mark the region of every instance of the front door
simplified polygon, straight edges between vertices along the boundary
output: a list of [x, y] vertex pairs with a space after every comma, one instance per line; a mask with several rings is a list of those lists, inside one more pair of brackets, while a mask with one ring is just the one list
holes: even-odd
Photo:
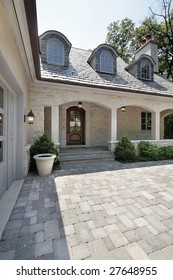
[[76, 145], [85, 144], [85, 111], [83, 108], [79, 108], [76, 106], [72, 107], [70, 107], [67, 111], [67, 145]]

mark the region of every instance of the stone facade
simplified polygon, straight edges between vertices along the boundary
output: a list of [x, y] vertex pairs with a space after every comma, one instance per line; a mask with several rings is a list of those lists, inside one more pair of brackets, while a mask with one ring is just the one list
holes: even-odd
[[121, 112], [121, 109], [118, 109], [118, 140], [119, 140], [125, 135], [130, 136], [128, 137], [132, 140], [150, 140], [151, 138], [151, 130], [141, 130], [141, 112], [146, 112], [146, 110], [144, 109], [132, 106], [128, 107], [127, 106], [125, 112]]
[[93, 146], [107, 146], [107, 142], [109, 138], [110, 140], [110, 110], [107, 109], [103, 107], [99, 106], [95, 104], [90, 104], [90, 145]]

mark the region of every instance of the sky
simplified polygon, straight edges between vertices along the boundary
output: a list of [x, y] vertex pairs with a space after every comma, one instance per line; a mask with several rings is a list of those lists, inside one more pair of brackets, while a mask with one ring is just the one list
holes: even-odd
[[94, 49], [100, 44], [105, 42], [106, 38], [107, 30], [108, 25], [112, 22], [123, 19], [127, 17], [133, 20], [137, 27], [145, 17], [150, 15], [149, 6], [155, 11], [161, 10], [159, 8], [159, 0], [36, 0], [37, 6], [38, 34], [40, 35], [48, 30], [55, 30], [64, 34], [71, 43], [73, 47], [84, 49]]

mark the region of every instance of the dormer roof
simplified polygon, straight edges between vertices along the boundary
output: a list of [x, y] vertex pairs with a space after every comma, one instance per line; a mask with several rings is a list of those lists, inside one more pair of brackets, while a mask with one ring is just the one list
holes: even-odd
[[41, 40], [46, 38], [46, 37], [48, 38], [53, 35], [58, 38], [60, 38], [65, 42], [66, 42], [67, 45], [71, 48], [72, 45], [65, 35], [58, 31], [54, 30], [49, 30], [45, 32], [41, 35], [39, 37], [40, 43], [41, 41]]
[[107, 44], [100, 44], [98, 47], [93, 50], [89, 58], [88, 59], [88, 63], [90, 63], [90, 62], [95, 55], [99, 49], [103, 49], [104, 48], [110, 50], [114, 53], [117, 58], [118, 56], [115, 50], [111, 45]]

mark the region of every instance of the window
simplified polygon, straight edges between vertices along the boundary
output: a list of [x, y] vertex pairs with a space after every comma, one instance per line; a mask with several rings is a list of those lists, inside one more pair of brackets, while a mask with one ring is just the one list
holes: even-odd
[[151, 130], [151, 113], [147, 112], [141, 112], [141, 130]]
[[49, 42], [48, 40], [47, 47], [47, 62], [52, 63], [59, 65], [63, 65], [64, 63], [64, 48], [63, 44], [60, 41], [56, 40], [50, 40]]
[[113, 58], [111, 53], [107, 51], [102, 51], [100, 57], [100, 70], [101, 72], [110, 73], [112, 74], [113, 72]]
[[140, 78], [142, 79], [151, 80], [151, 67], [150, 63], [146, 60], [145, 60], [141, 62], [140, 74]]

